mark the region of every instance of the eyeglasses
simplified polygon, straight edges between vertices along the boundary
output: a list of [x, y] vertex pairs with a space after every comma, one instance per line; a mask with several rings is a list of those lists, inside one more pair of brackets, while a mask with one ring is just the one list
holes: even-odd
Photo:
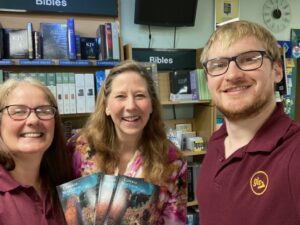
[[57, 108], [53, 106], [49, 105], [45, 105], [39, 106], [35, 108], [31, 108], [25, 105], [8, 105], [1, 109], [0, 112], [3, 112], [4, 109], [6, 109], [11, 119], [16, 120], [20, 120], [18, 121], [24, 120], [27, 118], [28, 118], [32, 111], [34, 111], [37, 117], [41, 120], [48, 120], [53, 119], [57, 111]]
[[268, 57], [269, 59], [273, 61], [272, 57], [267, 54], [266, 51], [249, 51], [240, 54], [236, 56], [229, 58], [217, 58], [209, 60], [203, 63], [203, 65], [207, 73], [211, 76], [218, 76], [223, 74], [227, 72], [231, 61], [234, 61], [239, 69], [245, 71], [252, 71], [257, 69], [261, 67], [263, 63], [263, 60], [264, 56]]

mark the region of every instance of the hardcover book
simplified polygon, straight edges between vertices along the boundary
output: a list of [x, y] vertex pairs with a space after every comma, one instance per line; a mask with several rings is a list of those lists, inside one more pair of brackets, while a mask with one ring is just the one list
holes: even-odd
[[33, 38], [33, 30], [32, 23], [30, 22], [28, 23], [27, 24], [27, 31], [28, 39], [27, 37], [28, 43], [28, 57], [29, 59], [33, 59], [34, 57], [34, 48], [33, 41], [34, 43]]
[[103, 173], [96, 173], [76, 179], [64, 184], [57, 186], [57, 190], [59, 197], [64, 213], [66, 221], [68, 225], [94, 225], [95, 211], [95, 207], [99, 185], [99, 183], [103, 177]]
[[68, 25], [64, 24], [44, 23], [40, 23], [40, 32], [42, 40], [42, 46], [43, 58], [46, 59], [68, 59], [68, 49], [67, 26]]
[[5, 36], [6, 58], [17, 59], [23, 59], [28, 58], [28, 33], [27, 29], [5, 29]]
[[0, 23], [0, 58], [1, 60], [4, 56], [4, 30], [1, 25]]
[[192, 100], [192, 96], [190, 80], [190, 76], [189, 71], [174, 71], [170, 72], [170, 100], [173, 101], [188, 100]]
[[42, 48], [41, 44], [42, 45], [40, 37], [40, 33], [36, 31], [33, 32], [34, 49], [34, 58], [37, 59], [41, 59], [42, 57]]
[[68, 50], [68, 54], [69, 60], [76, 60], [76, 43], [75, 28], [74, 19], [72, 18], [68, 18], [67, 21], [67, 34]]
[[95, 60], [98, 59], [98, 50], [99, 48], [97, 38], [87, 37], [81, 37], [80, 39], [81, 55], [81, 59], [91, 59]]

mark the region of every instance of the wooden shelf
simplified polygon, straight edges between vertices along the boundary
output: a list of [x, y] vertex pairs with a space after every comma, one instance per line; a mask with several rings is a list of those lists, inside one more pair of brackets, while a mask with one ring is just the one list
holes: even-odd
[[198, 202], [195, 200], [187, 203], [187, 207], [196, 206], [198, 205]]
[[183, 151], [182, 152], [184, 157], [187, 157], [201, 155], [205, 155], [206, 153], [206, 151], [202, 150], [204, 151], [195, 151], [185, 150]]
[[175, 105], [190, 104], [209, 104], [212, 102], [209, 100], [199, 100], [183, 101], [176, 101], [162, 100], [161, 103], [163, 105]]

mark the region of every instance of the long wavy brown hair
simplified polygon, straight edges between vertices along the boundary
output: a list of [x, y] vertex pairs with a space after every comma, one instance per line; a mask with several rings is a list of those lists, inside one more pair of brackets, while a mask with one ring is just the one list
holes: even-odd
[[[45, 153], [42, 159], [40, 170], [40, 175], [42, 179], [45, 186], [49, 189], [52, 201], [55, 204], [59, 204], [56, 191], [56, 186], [71, 180], [73, 178], [72, 171], [72, 167], [71, 158], [69, 153], [66, 147], [66, 143], [61, 121], [58, 111], [55, 116], [55, 128], [53, 140], [49, 148]], [[38, 88], [44, 92], [50, 105], [57, 107], [57, 103], [55, 98], [49, 89], [37, 80], [28, 77], [23, 80], [10, 79], [4, 82], [4, 84], [0, 85], [0, 109], [3, 109], [7, 105], [6, 99], [14, 89], [18, 88], [19, 85], [23, 83], [27, 83]], [[15, 169], [15, 163], [13, 157], [8, 148], [5, 144], [3, 140], [0, 134], [0, 163], [7, 171]], [[2, 111], [0, 114], [0, 124], [1, 126]]]
[[155, 88], [155, 84], [152, 78], [144, 67], [140, 64], [132, 60], [128, 60], [122, 62], [111, 70], [103, 84], [97, 97], [95, 111], [89, 118], [82, 132], [82, 133], [87, 140], [91, 148], [95, 150], [98, 160], [99, 169], [105, 173], [112, 174], [117, 166], [119, 161], [118, 153], [113, 148], [117, 138], [114, 124], [110, 116], [107, 116], [105, 112], [108, 97], [110, 94], [113, 81], [119, 74], [130, 71], [138, 73], [146, 82], [152, 105], [152, 112], [148, 121], [144, 129], [140, 140], [138, 144], [140, 150], [144, 158], [143, 171], [143, 176], [145, 180], [159, 184], [169, 170], [167, 156], [170, 143], [167, 139], [161, 114], [161, 106]]

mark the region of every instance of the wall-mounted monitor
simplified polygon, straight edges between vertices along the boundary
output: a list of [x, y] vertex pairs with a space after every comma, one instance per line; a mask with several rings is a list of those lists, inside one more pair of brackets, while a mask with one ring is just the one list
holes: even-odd
[[185, 0], [187, 1], [179, 0], [135, 0], [135, 13], [134, 20], [135, 24], [149, 25], [158, 26], [168, 26], [175, 27], [190, 26], [194, 26], [195, 22], [197, 7], [198, 0]]

